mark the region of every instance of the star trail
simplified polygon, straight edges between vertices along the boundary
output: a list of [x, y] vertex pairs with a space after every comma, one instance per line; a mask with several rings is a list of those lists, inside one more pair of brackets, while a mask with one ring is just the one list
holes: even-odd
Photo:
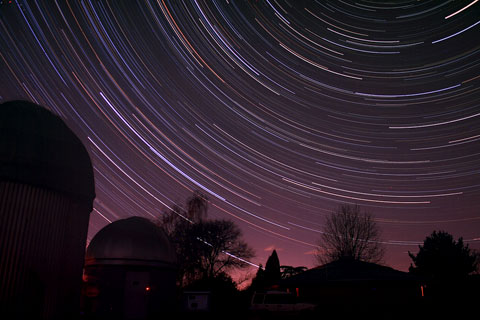
[[133, 215], [155, 218], [199, 189], [210, 197], [209, 217], [231, 219], [243, 229], [245, 239], [257, 252], [251, 264], [264, 264], [272, 247], [278, 250], [281, 264], [314, 266], [313, 252], [322, 231], [325, 216], [341, 203], [358, 204], [375, 216], [387, 251], [385, 264], [405, 271], [411, 263], [406, 251], [416, 252], [419, 243], [434, 230], [444, 230], [464, 239], [473, 248], [480, 248], [480, 4], [475, 1], [230, 1], [157, 1], [48, 1], [42, 2], [0, 1], [0, 101], [27, 99], [45, 106], [63, 118], [87, 145], [94, 165], [97, 195], [90, 220], [89, 239], [107, 223]]

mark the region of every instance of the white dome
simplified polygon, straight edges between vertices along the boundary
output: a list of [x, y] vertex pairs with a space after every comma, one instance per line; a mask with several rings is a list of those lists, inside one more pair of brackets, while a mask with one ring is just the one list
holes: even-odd
[[133, 265], [156, 266], [167, 266], [174, 267], [176, 262], [176, 258], [174, 250], [168, 238], [162, 229], [149, 220], [141, 217], [132, 217], [126, 219], [118, 220], [106, 226], [97, 233], [88, 246], [85, 261], [85, 266], [100, 265]]

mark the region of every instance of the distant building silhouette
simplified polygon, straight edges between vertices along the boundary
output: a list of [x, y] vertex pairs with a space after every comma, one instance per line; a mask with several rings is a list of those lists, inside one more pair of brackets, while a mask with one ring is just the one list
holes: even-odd
[[163, 230], [148, 219], [137, 217], [133, 217], [113, 222], [102, 229], [95, 235], [88, 247], [85, 261], [83, 307], [87, 318], [104, 319], [141, 319], [160, 318], [165, 312], [174, 310], [176, 301], [176, 257], [175, 252]]
[[27, 101], [13, 101], [0, 104], [0, 315], [6, 319], [70, 319], [78, 317], [82, 271], [89, 218], [95, 196], [93, 170], [89, 155], [83, 144], [61, 119], [43, 107]]
[[332, 262], [303, 272], [280, 281], [280, 286], [296, 293], [300, 300], [318, 304], [319, 309], [331, 307], [354, 306], [365, 308], [383, 306], [383, 307], [415, 304], [422, 300], [424, 279], [419, 277], [378, 264], [354, 260], [345, 259]]

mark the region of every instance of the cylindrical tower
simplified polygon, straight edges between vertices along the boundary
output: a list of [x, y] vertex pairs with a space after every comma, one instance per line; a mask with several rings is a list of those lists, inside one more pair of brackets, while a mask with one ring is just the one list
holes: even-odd
[[60, 118], [41, 106], [25, 101], [13, 101], [0, 104], [0, 313], [8, 318], [51, 319], [69, 319], [79, 317], [79, 299], [89, 217], [95, 195], [93, 170], [89, 155], [83, 144]]
[[176, 287], [176, 257], [175, 252], [163, 230], [147, 219], [139, 217], [132, 217], [113, 222], [99, 231], [91, 241], [88, 247], [85, 262], [85, 288], [84, 305], [87, 316], [102, 319], [158, 319], [175, 309]]

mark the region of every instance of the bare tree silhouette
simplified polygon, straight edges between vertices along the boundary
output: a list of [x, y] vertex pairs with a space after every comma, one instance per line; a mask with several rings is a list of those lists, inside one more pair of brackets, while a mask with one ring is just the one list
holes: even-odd
[[181, 287], [201, 279], [211, 279], [231, 270], [244, 268], [248, 265], [246, 261], [255, 254], [249, 245], [243, 240], [241, 230], [232, 221], [224, 220], [207, 220], [208, 198], [199, 191], [195, 191], [186, 201], [185, 208], [175, 204], [169, 211], [164, 212], [160, 220], [160, 224], [167, 233], [175, 247], [179, 269], [178, 280]]
[[349, 205], [345, 204], [338, 207], [331, 215], [327, 217], [323, 233], [318, 243], [316, 258], [319, 264], [322, 264], [337, 260], [346, 259], [358, 260], [377, 263], [381, 261], [384, 255], [384, 248], [380, 241], [380, 231], [371, 214], [362, 210], [358, 205]]
[[195, 190], [192, 196], [189, 197], [186, 202], [186, 217], [192, 221], [195, 222], [201, 221], [207, 217], [208, 205], [208, 197], [204, 194], [197, 190]]

